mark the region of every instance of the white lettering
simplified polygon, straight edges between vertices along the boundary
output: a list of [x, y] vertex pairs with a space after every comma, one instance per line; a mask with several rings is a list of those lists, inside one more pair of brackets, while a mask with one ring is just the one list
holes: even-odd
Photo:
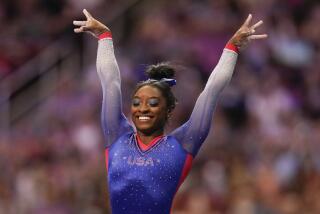
[[151, 157], [149, 158], [145, 161], [145, 165], [143, 166], [148, 166], [149, 165], [154, 166], [153, 159]]
[[[133, 166], [133, 165], [140, 166], [154, 166], [154, 161], [151, 157], [146, 158], [142, 157], [137, 157], [130, 156], [126, 157], [123, 157], [123, 160], [126, 160], [127, 164]], [[159, 159], [156, 159], [155, 161], [159, 163], [160, 163]]]
[[141, 166], [143, 166], [145, 162], [145, 158], [141, 157], [137, 157], [139, 158], [136, 158], [136, 165]]
[[135, 163], [134, 158], [133, 160], [132, 156], [129, 156], [127, 162], [129, 165], [134, 165]]

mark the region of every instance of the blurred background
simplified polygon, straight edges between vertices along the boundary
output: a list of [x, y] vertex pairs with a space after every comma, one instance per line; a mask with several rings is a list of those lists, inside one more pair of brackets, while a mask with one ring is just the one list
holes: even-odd
[[176, 196], [172, 213], [181, 214], [316, 214], [320, 213], [320, 38], [320, 2], [316, 0], [176, 0], [147, 1], [139, 0], [23, 0], [1, 0], [0, 5], [0, 183], [0, 213], [70, 214], [77, 213], [89, 214], [109, 213], [103, 139], [100, 124], [101, 91], [95, 68], [97, 40], [90, 35], [73, 33], [72, 20], [85, 20], [81, 10], [86, 7], [92, 15], [110, 27], [113, 33], [116, 55], [121, 72], [124, 111], [128, 115], [132, 90], [137, 82], [144, 79], [143, 71], [147, 65], [163, 61], [170, 61], [180, 65], [177, 75], [177, 85], [174, 89], [179, 103], [167, 128], [168, 132], [188, 119], [196, 99], [217, 62], [226, 43], [243, 22], [249, 13], [253, 13], [253, 23], [263, 19], [265, 24], [257, 31], [270, 34], [267, 40], [252, 42], [247, 49], [240, 54], [233, 79], [222, 95], [215, 113], [210, 134], [193, 164], [192, 171]]

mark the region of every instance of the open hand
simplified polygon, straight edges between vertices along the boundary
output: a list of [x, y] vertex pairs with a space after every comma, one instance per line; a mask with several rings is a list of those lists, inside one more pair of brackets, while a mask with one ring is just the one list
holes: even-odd
[[87, 19], [86, 21], [73, 21], [73, 24], [79, 28], [75, 28], [74, 31], [76, 33], [80, 33], [85, 32], [89, 33], [94, 36], [98, 38], [102, 33], [108, 32], [110, 31], [108, 27], [107, 27], [103, 24], [94, 18], [92, 16], [85, 8], [83, 11], [83, 12]]
[[252, 16], [250, 13], [249, 15], [244, 23], [240, 28], [233, 36], [229, 41], [231, 43], [238, 47], [240, 50], [246, 47], [246, 46], [251, 40], [262, 39], [267, 38], [267, 34], [255, 34], [255, 29], [264, 23], [263, 22], [262, 20], [251, 26], [250, 27], [251, 18], [252, 20]]

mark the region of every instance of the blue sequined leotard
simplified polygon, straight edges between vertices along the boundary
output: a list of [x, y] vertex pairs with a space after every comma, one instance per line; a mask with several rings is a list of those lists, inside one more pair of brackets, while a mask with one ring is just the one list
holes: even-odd
[[170, 213], [172, 202], [175, 194], [188, 172], [192, 161], [209, 132], [211, 121], [218, 96], [223, 89], [228, 83], [232, 76], [237, 57], [237, 53], [231, 48], [226, 47], [217, 65], [210, 76], [204, 90], [197, 99], [194, 109], [188, 121], [168, 135], [158, 137], [151, 142], [148, 146], [144, 146], [136, 135], [133, 128], [129, 123], [122, 112], [121, 89], [121, 85], [119, 69], [115, 57], [111, 35], [109, 34], [100, 38], [98, 46], [97, 61], [97, 70], [101, 83], [103, 91], [103, 96], [101, 120], [106, 142], [106, 160], [108, 175], [108, 182], [112, 213], [115, 214], [144, 214], [148, 213], [157, 214], [166, 214]]

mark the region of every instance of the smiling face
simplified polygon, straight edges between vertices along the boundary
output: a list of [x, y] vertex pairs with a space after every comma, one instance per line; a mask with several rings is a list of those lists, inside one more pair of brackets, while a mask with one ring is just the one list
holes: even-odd
[[160, 90], [155, 87], [149, 85], [145, 85], [138, 89], [134, 96], [133, 96], [131, 108], [132, 120], [136, 127], [137, 131], [146, 135], [159, 134], [163, 134], [164, 127], [168, 117], [168, 110], [165, 98], [164, 98]]

